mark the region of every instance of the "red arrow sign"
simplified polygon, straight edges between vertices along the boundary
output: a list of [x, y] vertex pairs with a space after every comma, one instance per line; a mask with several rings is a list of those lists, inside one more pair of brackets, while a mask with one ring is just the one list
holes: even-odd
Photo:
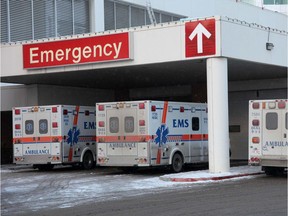
[[209, 20], [204, 20], [192, 22], [187, 22], [185, 25], [185, 43], [186, 57], [190, 58], [191, 57], [206, 56], [211, 55], [215, 55], [216, 51], [216, 38], [215, 33], [216, 35], [215, 26], [215, 19], [207, 19]]

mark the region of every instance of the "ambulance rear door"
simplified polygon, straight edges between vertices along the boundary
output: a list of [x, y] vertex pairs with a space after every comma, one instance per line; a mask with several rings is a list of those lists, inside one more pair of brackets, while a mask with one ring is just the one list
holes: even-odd
[[288, 116], [287, 107], [287, 101], [286, 106], [284, 101], [281, 102], [271, 101], [266, 103], [266, 109], [263, 110], [263, 127], [262, 144], [262, 148], [263, 156], [281, 156], [279, 155], [287, 156], [287, 121]]
[[[125, 103], [118, 103], [116, 107], [107, 110], [107, 120], [106, 118], [107, 126], [107, 137], [117, 137], [117, 139], [112, 141], [115, 143], [123, 143], [121, 144], [112, 144], [108, 145], [108, 156], [137, 156], [137, 146], [133, 137], [137, 136], [138, 132], [138, 123], [137, 125], [138, 119], [137, 115], [138, 103]], [[119, 161], [119, 165], [120, 163], [125, 161], [125, 158], [122, 158], [122, 161]]]
[[[51, 117], [52, 107], [33, 107], [24, 112], [23, 115], [23, 154], [26, 162], [35, 164], [40, 163], [38, 164], [50, 162], [50, 157], [52, 149], [51, 148], [51, 132], [52, 128], [58, 127], [58, 122], [51, 122]], [[57, 147], [59, 152], [55, 152], [55, 150], [53, 150], [55, 154], [60, 155], [60, 146]]]

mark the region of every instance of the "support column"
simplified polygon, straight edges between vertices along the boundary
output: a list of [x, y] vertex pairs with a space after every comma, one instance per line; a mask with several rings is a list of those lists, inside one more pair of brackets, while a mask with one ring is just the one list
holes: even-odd
[[212, 173], [226, 172], [230, 170], [229, 147], [229, 131], [228, 124], [229, 126], [228, 113], [228, 66], [226, 58], [209, 58], [206, 63], [207, 69], [207, 80], [208, 114], [208, 130], [209, 138], [208, 142], [209, 150], [209, 171]]
[[90, 32], [100, 32], [105, 30], [104, 25], [104, 0], [89, 0], [89, 8], [90, 18], [89, 16], [90, 22]]

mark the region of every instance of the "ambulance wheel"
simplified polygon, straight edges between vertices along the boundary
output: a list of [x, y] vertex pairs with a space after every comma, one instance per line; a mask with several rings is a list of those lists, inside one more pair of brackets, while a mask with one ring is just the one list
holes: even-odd
[[183, 165], [183, 160], [182, 156], [178, 153], [174, 154], [172, 161], [172, 163], [171, 168], [173, 172], [177, 173], [182, 171]]
[[84, 155], [82, 165], [82, 167], [86, 170], [92, 169], [94, 166], [94, 159], [92, 153], [89, 151], [87, 151]]

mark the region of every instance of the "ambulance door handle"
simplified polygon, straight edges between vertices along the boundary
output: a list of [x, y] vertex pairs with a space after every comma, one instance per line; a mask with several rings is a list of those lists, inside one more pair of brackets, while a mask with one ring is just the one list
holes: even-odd
[[284, 138], [287, 138], [287, 134], [285, 132], [284, 134]]

